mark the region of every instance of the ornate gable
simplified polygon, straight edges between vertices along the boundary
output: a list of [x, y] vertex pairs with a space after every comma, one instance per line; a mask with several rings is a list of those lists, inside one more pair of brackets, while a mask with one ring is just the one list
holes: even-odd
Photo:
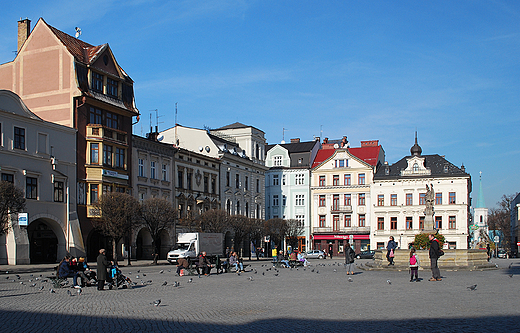
[[425, 158], [423, 157], [418, 156], [414, 156], [412, 157], [407, 159], [407, 166], [405, 169], [401, 170], [401, 176], [405, 176], [426, 175], [431, 175], [431, 169], [424, 166]]

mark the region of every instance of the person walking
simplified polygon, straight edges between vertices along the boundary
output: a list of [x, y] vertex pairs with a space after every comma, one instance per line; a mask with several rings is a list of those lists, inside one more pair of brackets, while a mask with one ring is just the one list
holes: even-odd
[[429, 254], [431, 266], [432, 276], [429, 280], [430, 281], [442, 281], [440, 271], [438, 267], [438, 258], [440, 257], [439, 252], [440, 254], [440, 246], [438, 241], [433, 234], [429, 234], [428, 236], [430, 241], [430, 245]]
[[328, 250], [330, 258], [331, 260], [333, 256], [333, 246], [331, 243], [329, 246], [329, 250]]
[[98, 284], [97, 289], [100, 290], [104, 290], [104, 285], [107, 278], [107, 270], [111, 262], [109, 262], [106, 256], [106, 252], [105, 249], [99, 249], [99, 254], [97, 258], [97, 274]]
[[[419, 264], [420, 266], [419, 260], [416, 254], [416, 249], [412, 246], [410, 253], [410, 257], [409, 261], [411, 273], [411, 277], [410, 282], [412, 282], [415, 280], [415, 282], [419, 282], [420, 281], [418, 277], [418, 272]], [[414, 278], [415, 275], [415, 279]]]
[[387, 256], [386, 256], [389, 263], [388, 266], [394, 265], [394, 259], [395, 251], [397, 247], [397, 245], [395, 241], [393, 236], [389, 236], [389, 241], [387, 245]]
[[355, 253], [348, 242], [347, 242], [345, 246], [345, 251], [344, 249], [345, 256], [346, 275], [354, 275], [353, 268], [353, 264], [355, 260]]

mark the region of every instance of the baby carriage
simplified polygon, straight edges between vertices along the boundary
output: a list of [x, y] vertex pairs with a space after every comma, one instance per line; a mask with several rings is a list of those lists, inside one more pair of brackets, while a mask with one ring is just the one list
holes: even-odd
[[109, 281], [109, 289], [111, 289], [115, 286], [116, 289], [120, 288], [125, 289], [132, 285], [132, 280], [131, 282], [130, 278], [126, 277], [118, 267], [118, 266], [114, 264], [111, 267], [109, 274], [111, 281]]

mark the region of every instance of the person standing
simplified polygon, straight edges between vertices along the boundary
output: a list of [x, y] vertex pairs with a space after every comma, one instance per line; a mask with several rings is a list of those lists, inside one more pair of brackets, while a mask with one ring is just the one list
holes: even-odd
[[430, 281], [439, 281], [443, 280], [441, 278], [440, 271], [438, 267], [438, 261], [440, 249], [440, 246], [438, 241], [433, 234], [429, 234], [428, 236], [430, 241], [430, 245], [429, 254], [431, 266], [432, 276], [429, 280]]
[[394, 259], [395, 251], [397, 247], [397, 245], [395, 241], [393, 236], [389, 236], [389, 241], [387, 245], [387, 256], [386, 256], [389, 263], [388, 266], [393, 265], [394, 265]]
[[347, 242], [345, 246], [345, 251], [344, 249], [345, 254], [345, 258], [346, 272], [347, 275], [354, 275], [353, 269], [352, 269], [354, 261], [355, 261], [355, 253], [348, 242]]
[[415, 281], [418, 282], [420, 281], [418, 277], [419, 260], [416, 254], [416, 250], [413, 246], [410, 251], [410, 258], [409, 262], [411, 273], [411, 277], [410, 282], [414, 282], [414, 275], [415, 277]]
[[330, 258], [331, 260], [333, 256], [333, 246], [331, 243], [329, 246], [329, 251], [328, 249]]
[[97, 289], [100, 290], [104, 290], [104, 287], [105, 281], [107, 277], [107, 270], [110, 264], [106, 256], [106, 252], [105, 249], [99, 249], [99, 254], [97, 258], [97, 273], [98, 285]]

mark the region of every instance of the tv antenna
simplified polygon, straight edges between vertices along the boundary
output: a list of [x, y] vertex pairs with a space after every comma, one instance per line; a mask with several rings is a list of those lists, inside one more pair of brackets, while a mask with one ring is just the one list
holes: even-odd
[[285, 142], [285, 131], [289, 130], [283, 127], [282, 130], [282, 144], [286, 143]]

